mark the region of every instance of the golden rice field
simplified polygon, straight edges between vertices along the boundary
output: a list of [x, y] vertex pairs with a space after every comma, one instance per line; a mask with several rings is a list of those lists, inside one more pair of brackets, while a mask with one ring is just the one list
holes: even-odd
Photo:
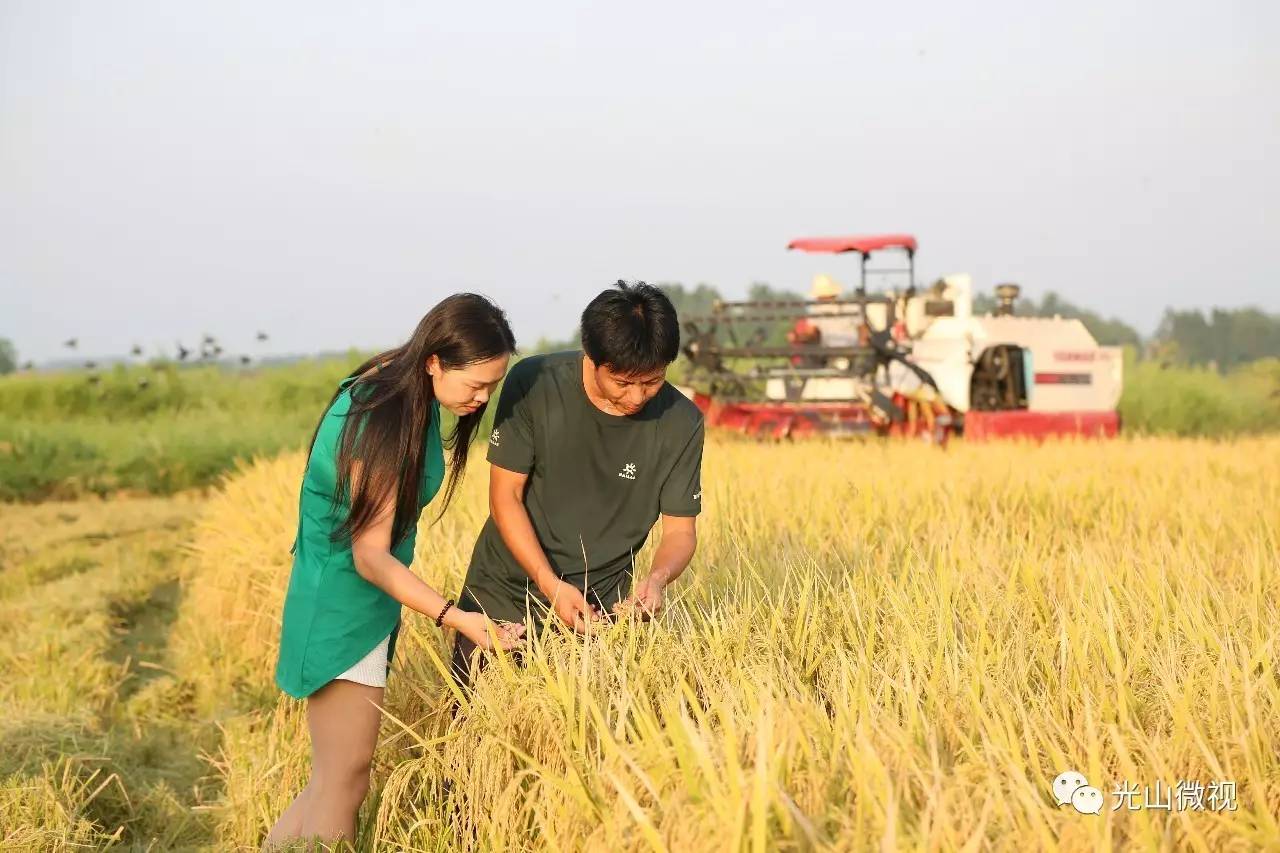
[[[1280, 437], [1221, 441], [1129, 438], [1111, 443], [922, 447], [912, 444], [819, 443], [767, 445], [716, 439], [707, 446], [699, 552], [659, 622], [610, 626], [584, 640], [551, 635], [531, 646], [524, 668], [502, 662], [486, 671], [472, 697], [455, 697], [442, 674], [447, 639], [425, 619], [409, 616], [388, 692], [387, 716], [359, 846], [371, 850], [696, 850], [1280, 849]], [[105, 814], [131, 823], [114, 837], [127, 844], [251, 849], [306, 780], [308, 743], [301, 704], [280, 696], [271, 683], [302, 456], [260, 461], [229, 480], [192, 519], [160, 677], [137, 691], [177, 702], [193, 733], [173, 751], [199, 743], [209, 759], [194, 791], [148, 786], [150, 816], [125, 803]], [[39, 832], [0, 827], [0, 840], [35, 847], [99, 843], [119, 828], [93, 823], [106, 810], [82, 806], [88, 767], [64, 763], [7, 779], [0, 820], [45, 820]], [[448, 516], [420, 532], [416, 569], [454, 593], [484, 514], [484, 471], [478, 466]], [[1235, 781], [1234, 808], [1111, 810], [1118, 784], [1151, 785]], [[1108, 796], [1100, 815], [1056, 806], [1049, 782], [1067, 768], [1079, 771]], [[161, 836], [177, 801], [194, 816], [182, 834]], [[42, 693], [32, 688], [12, 705], [38, 717]], [[43, 643], [44, 622], [25, 628], [26, 642]], [[16, 642], [0, 633], [0, 654]], [[18, 680], [45, 677], [29, 667]]]
[[155, 849], [178, 849], [200, 843], [214, 834], [213, 814], [199, 807], [216, 799], [221, 783], [200, 754], [218, 746], [217, 730], [194, 713], [194, 685], [177, 675], [168, 645], [183, 595], [181, 550], [206, 503], [196, 496], [108, 501], [94, 499], [33, 505], [0, 505], [0, 775], [0, 850], [50, 850], [98, 848], [115, 842], [152, 844]]

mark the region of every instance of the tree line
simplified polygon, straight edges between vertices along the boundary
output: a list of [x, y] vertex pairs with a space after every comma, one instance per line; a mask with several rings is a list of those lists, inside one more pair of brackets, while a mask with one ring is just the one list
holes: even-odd
[[[1224, 373], [1234, 367], [1262, 358], [1280, 356], [1280, 314], [1272, 314], [1255, 307], [1211, 309], [1207, 315], [1199, 309], [1185, 310], [1167, 308], [1154, 334], [1147, 339], [1125, 321], [1074, 304], [1053, 291], [1048, 291], [1038, 299], [1028, 296], [1020, 297], [1015, 304], [1015, 313], [1030, 316], [1058, 316], [1080, 319], [1100, 345], [1130, 345], [1140, 354], [1166, 363], [1195, 366], [1211, 366]], [[714, 302], [724, 298], [716, 287], [704, 283], [689, 287], [679, 283], [661, 283], [661, 287], [672, 300], [682, 318], [708, 314]], [[805, 299], [805, 294], [756, 282], [749, 286], [746, 298], [752, 300]], [[18, 369], [18, 355], [11, 341], [0, 337], [0, 374], [10, 373]], [[534, 349], [540, 351], [576, 346], [576, 334], [564, 340], [540, 340]], [[974, 297], [975, 313], [987, 313], [995, 308], [995, 298], [982, 292]], [[769, 328], [770, 343], [781, 334], [780, 329]]]
[[[1199, 309], [1185, 310], [1167, 308], [1154, 334], [1146, 338], [1135, 328], [1119, 318], [1105, 317], [1093, 310], [1074, 304], [1052, 290], [1040, 297], [1022, 296], [1015, 301], [1014, 314], [1043, 317], [1058, 316], [1080, 320], [1102, 346], [1132, 346], [1139, 354], [1165, 362], [1191, 366], [1213, 366], [1223, 373], [1236, 366], [1262, 358], [1280, 356], [1280, 314], [1272, 314], [1255, 307], [1212, 309], [1207, 316]], [[679, 283], [663, 283], [662, 287], [682, 316], [708, 314], [714, 301], [724, 298], [716, 287], [706, 284], [687, 287]], [[757, 282], [749, 286], [747, 298], [753, 300], [805, 299], [807, 295]], [[993, 296], [981, 292], [974, 296], [973, 307], [976, 314], [992, 312], [997, 304]]]

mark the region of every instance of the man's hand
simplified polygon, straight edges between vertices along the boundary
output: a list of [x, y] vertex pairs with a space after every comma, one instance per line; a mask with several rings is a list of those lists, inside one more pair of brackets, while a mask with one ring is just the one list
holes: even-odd
[[620, 615], [624, 613], [630, 608], [640, 615], [640, 618], [647, 621], [658, 615], [662, 608], [664, 600], [664, 585], [657, 579], [650, 577], [635, 585], [632, 593], [627, 599], [614, 605], [614, 613]]
[[649, 573], [644, 580], [634, 585], [631, 595], [612, 609], [616, 615], [634, 614], [645, 620], [652, 619], [660, 613], [664, 604], [664, 591], [667, 585], [679, 577], [689, 563], [696, 549], [696, 516], [672, 516], [664, 513], [661, 517], [663, 533], [653, 559]]
[[581, 634], [587, 630], [587, 623], [600, 617], [598, 610], [587, 602], [582, 591], [573, 585], [562, 580], [555, 585], [547, 596], [560, 620]]

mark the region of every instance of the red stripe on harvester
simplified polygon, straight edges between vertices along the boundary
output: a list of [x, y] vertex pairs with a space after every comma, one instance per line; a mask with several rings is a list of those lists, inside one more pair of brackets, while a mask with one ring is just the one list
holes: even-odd
[[1038, 372], [1034, 374], [1034, 384], [1079, 384], [1084, 385], [1091, 384], [1092, 378], [1091, 373], [1060, 373]]

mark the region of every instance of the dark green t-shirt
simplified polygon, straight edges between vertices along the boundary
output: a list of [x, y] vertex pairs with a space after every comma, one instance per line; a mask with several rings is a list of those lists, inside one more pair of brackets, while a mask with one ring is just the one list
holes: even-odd
[[[701, 506], [700, 470], [704, 436], [703, 416], [694, 404], [668, 382], [635, 416], [605, 414], [588, 399], [582, 380], [582, 351], [525, 357], [511, 369], [502, 389], [489, 442], [488, 460], [499, 467], [529, 475], [524, 500], [534, 531], [553, 569], [560, 577], [584, 590], [588, 600], [606, 611], [629, 593], [634, 558], [660, 515], [696, 516]], [[490, 516], [476, 541], [459, 606], [466, 610], [487, 612], [490, 618], [521, 622], [525, 617], [527, 595], [535, 621], [547, 601], [512, 555]]]

